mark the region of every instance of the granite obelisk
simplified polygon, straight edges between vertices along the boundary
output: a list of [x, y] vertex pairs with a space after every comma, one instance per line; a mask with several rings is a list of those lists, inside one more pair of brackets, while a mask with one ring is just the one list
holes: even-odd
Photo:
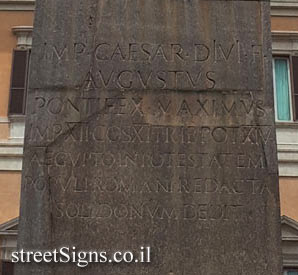
[[90, 263], [85, 269], [69, 263], [18, 264], [16, 275], [42, 274], [171, 275], [279, 275], [281, 269], [280, 246], [278, 174], [274, 119], [271, 62], [270, 17], [270, 5], [268, 1], [170, 0], [43, 0], [37, 0], [28, 95], [19, 234], [19, 248], [27, 251], [50, 250], [66, 247], [75, 247], [77, 251], [138, 251], [143, 247], [150, 247], [151, 263]]

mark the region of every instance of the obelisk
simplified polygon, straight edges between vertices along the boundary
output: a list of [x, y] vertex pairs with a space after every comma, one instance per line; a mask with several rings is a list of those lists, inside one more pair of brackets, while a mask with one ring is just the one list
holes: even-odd
[[[271, 60], [270, 21], [270, 5], [268, 1], [170, 0], [37, 0], [27, 102], [26, 126], [18, 248], [27, 251], [51, 251], [65, 247], [73, 251], [107, 251], [108, 262], [89, 263], [87, 267], [78, 267], [76, 263], [26, 263], [17, 265], [16, 275], [48, 274], [165, 275], [281, 275], [278, 173], [274, 117]], [[131, 250], [135, 255], [131, 263], [117, 263], [113, 257], [116, 251], [123, 253]], [[146, 260], [142, 262], [141, 251], [145, 251]]]

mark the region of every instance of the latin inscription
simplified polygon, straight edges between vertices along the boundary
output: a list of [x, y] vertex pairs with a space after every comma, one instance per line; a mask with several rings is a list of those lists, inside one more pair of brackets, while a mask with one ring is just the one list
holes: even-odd
[[166, 95], [154, 96], [155, 100], [149, 106], [148, 97], [139, 95], [115, 97], [79, 97], [77, 96], [64, 98], [59, 96], [47, 98], [37, 94], [34, 100], [35, 107], [33, 113], [45, 112], [49, 115], [53, 116], [63, 114], [67, 112], [76, 114], [87, 115], [97, 114], [100, 115], [113, 115], [121, 117], [138, 115], [145, 116], [156, 116], [160, 119], [164, 116], [172, 116], [178, 119], [182, 117], [194, 118], [209, 117], [244, 117], [253, 113], [258, 117], [264, 117], [266, 113], [263, 101], [253, 99], [254, 91], [249, 91], [239, 96], [234, 92], [226, 93], [222, 96], [190, 96], [187, 98], [178, 93], [175, 100]]
[[[103, 90], [112, 90], [131, 91], [136, 89], [141, 90], [218, 90], [224, 89], [245, 90], [245, 81], [242, 86], [234, 85], [237, 77], [245, 80], [247, 75], [240, 73], [246, 67], [252, 71], [261, 70], [264, 58], [263, 47], [258, 41], [253, 41], [248, 45], [237, 39], [229, 41], [221, 41], [214, 39], [209, 41], [201, 41], [185, 44], [178, 42], [164, 44], [135, 41], [126, 44], [118, 42], [103, 41], [90, 45], [79, 41], [69, 44], [53, 44], [46, 41], [43, 44], [40, 58], [45, 64], [54, 63], [61, 67], [72, 62], [86, 62], [91, 58], [95, 62], [92, 70], [85, 71], [75, 83], [76, 88], [83, 92], [91, 92]], [[249, 76], [255, 85], [249, 85], [257, 90], [264, 89], [260, 84], [260, 76], [253, 74]], [[223, 79], [225, 69], [230, 76]], [[231, 63], [239, 69], [231, 70]]]
[[113, 206], [107, 203], [98, 203], [93, 205], [87, 204], [77, 204], [71, 203], [66, 205], [63, 203], [59, 203], [55, 205], [55, 214], [56, 218], [66, 218], [70, 219], [79, 218], [111, 219], [109, 218], [123, 219], [127, 219], [131, 220], [138, 219], [167, 220], [187, 220], [191, 221], [222, 220], [228, 220], [236, 216], [237, 212], [239, 214], [243, 205], [235, 204], [210, 204], [206, 203], [198, 204], [184, 204], [182, 208], [172, 207], [163, 207], [157, 203], [151, 205], [145, 204], [138, 206], [130, 204], [127, 205], [123, 204]]
[[44, 44], [44, 58], [52, 60], [64, 60], [77, 59], [83, 56], [93, 55], [98, 62], [112, 61], [133, 62], [148, 62], [152, 63], [161, 61], [168, 62], [186, 63], [187, 62], [210, 62], [214, 63], [219, 62], [226, 62], [232, 59], [237, 61], [239, 63], [244, 62], [244, 60], [252, 57], [252, 61], [255, 62], [262, 54], [262, 45], [254, 43], [247, 45], [237, 40], [228, 42], [214, 40], [206, 42], [200, 41], [191, 45], [184, 45], [180, 43], [156, 44], [150, 43], [134, 42], [125, 44], [121, 43], [116, 43], [104, 41], [92, 48], [84, 43], [78, 42], [68, 45], [52, 45], [46, 42]]
[[272, 126], [234, 126], [232, 127], [228, 126], [210, 127], [206, 126], [200, 127], [195, 127], [191, 126], [187, 127], [177, 127], [158, 125], [153, 126], [147, 125], [117, 126], [99, 125], [91, 125], [87, 122], [67, 122], [63, 124], [57, 123], [51, 126], [43, 125], [32, 126], [29, 131], [29, 135], [30, 141], [39, 142], [51, 142], [60, 137], [65, 141], [77, 142], [114, 143], [160, 144], [206, 144], [210, 143], [229, 144], [253, 144], [260, 145], [267, 144], [270, 139], [275, 138]]
[[126, 194], [153, 194], [162, 193], [166, 195], [175, 194], [194, 194], [198, 195], [215, 194], [240, 195], [242, 194], [257, 195], [261, 195], [265, 193], [270, 193], [268, 186], [260, 179], [245, 177], [247, 178], [232, 179], [224, 181], [214, 178], [201, 178], [203, 177], [185, 178], [182, 177], [174, 181], [163, 179], [152, 179], [140, 182], [131, 177], [125, 177], [117, 178], [116, 176], [112, 177], [89, 177], [80, 178], [73, 175], [69, 177], [64, 176], [60, 176], [56, 174], [49, 177], [42, 176], [35, 178], [29, 175], [25, 176], [26, 188], [38, 191], [43, 191], [47, 189], [49, 184], [59, 192], [68, 193], [82, 193], [109, 194], [113, 193]]
[[188, 154], [182, 153], [174, 153], [170, 152], [150, 154], [136, 152], [123, 152], [119, 153], [103, 152], [67, 152], [63, 151], [57, 152], [47, 152], [46, 160], [41, 160], [38, 151], [31, 156], [30, 163], [34, 166], [66, 167], [71, 167], [75, 168], [86, 167], [117, 168], [179, 168], [183, 167], [199, 169], [207, 168], [214, 169], [237, 168], [260, 169], [266, 169], [267, 167], [265, 157], [262, 152], [258, 153], [192, 153]]
[[[26, 188], [30, 192], [53, 192], [52, 205], [55, 217], [61, 219], [127, 219], [131, 220], [142, 219], [175, 221], [180, 220], [191, 222], [200, 221], [231, 221], [239, 219], [246, 206], [243, 196], [265, 196], [273, 194], [266, 182], [262, 180], [262, 172], [269, 168], [265, 148], [275, 138], [273, 127], [269, 125], [239, 125], [239, 119], [245, 121], [249, 115], [259, 118], [265, 118], [268, 114], [264, 103], [257, 95], [258, 91], [247, 91], [241, 94], [231, 91], [205, 95], [190, 94], [186, 97], [183, 93], [178, 92], [174, 98], [164, 93], [154, 96], [140, 93], [112, 94], [108, 96], [95, 95], [91, 97], [77, 96], [75, 90], [71, 96], [56, 95], [44, 96], [36, 90], [34, 100], [34, 108], [31, 115], [33, 123], [27, 132], [27, 138], [33, 145], [30, 158], [30, 167], [24, 179]], [[159, 195], [189, 197], [189, 202], [179, 206], [170, 206], [159, 201]], [[34, 122], [35, 117], [45, 113], [55, 120], [52, 124], [47, 123], [40, 125]], [[144, 174], [148, 169], [157, 176], [145, 176], [146, 180], [138, 177], [125, 175], [129, 170]], [[99, 198], [97, 204], [80, 203], [78, 198], [91, 195]], [[112, 194], [122, 197], [125, 201], [120, 205], [103, 198]], [[236, 176], [223, 180], [221, 174], [232, 169]], [[91, 170], [93, 175], [81, 177], [77, 172], [81, 169]], [[216, 145], [229, 146], [231, 150], [206, 150]], [[113, 125], [104, 123], [109, 118], [116, 118], [124, 122]], [[164, 172], [179, 171], [180, 176], [166, 178]], [[79, 151], [69, 151], [63, 148], [75, 143]], [[183, 145], [189, 153], [173, 149], [173, 145]], [[88, 87], [98, 87], [90, 73]], [[106, 145], [115, 146], [123, 146], [120, 151], [106, 149]], [[38, 176], [33, 175], [36, 167], [40, 167], [45, 173]], [[141, 201], [137, 204], [127, 203], [137, 196], [141, 196]], [[231, 198], [218, 202], [210, 196]], [[201, 122], [202, 118], [214, 120], [204, 126]], [[56, 143], [62, 145], [60, 150], [50, 148]], [[183, 176], [185, 170], [192, 173], [193, 177]], [[97, 149], [91, 151], [87, 149], [93, 143]], [[223, 126], [222, 119], [227, 119], [229, 124]], [[251, 152], [239, 148], [255, 148]], [[157, 150], [150, 150], [155, 146], [164, 146]], [[65, 119], [54, 119], [65, 115]], [[149, 146], [139, 150], [140, 146]], [[102, 74], [100, 78], [106, 83]]]

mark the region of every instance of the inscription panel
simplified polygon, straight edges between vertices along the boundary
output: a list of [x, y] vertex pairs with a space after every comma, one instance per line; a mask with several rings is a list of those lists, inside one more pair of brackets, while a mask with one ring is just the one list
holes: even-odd
[[[29, 249], [46, 249], [68, 246], [86, 250], [136, 250], [142, 246], [151, 246], [153, 262], [149, 264], [115, 265], [91, 265], [82, 271], [72, 265], [47, 265], [43, 273], [56, 274], [172, 274], [182, 275], [201, 274], [240, 275], [257, 274], [279, 274], [279, 202], [271, 70], [269, 31], [265, 25], [269, 18], [269, 4], [256, 1], [205, 1], [201, 0], [181, 1], [145, 1], [133, 0], [114, 3], [106, 0], [66, 0], [62, 2], [52, 1], [37, 1], [37, 10], [27, 111], [22, 189], [20, 247]], [[38, 274], [34, 267], [18, 266], [16, 274]]]

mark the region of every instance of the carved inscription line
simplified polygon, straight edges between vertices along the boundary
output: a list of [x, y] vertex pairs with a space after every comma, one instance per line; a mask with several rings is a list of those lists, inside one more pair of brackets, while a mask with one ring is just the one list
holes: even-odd
[[30, 126], [29, 131], [28, 140], [36, 142], [53, 142], [59, 138], [68, 141], [74, 142], [115, 143], [158, 144], [208, 144], [212, 143], [219, 144], [242, 144], [265, 145], [274, 138], [273, 127], [269, 125], [255, 126], [224, 126], [212, 127], [204, 126], [200, 127], [166, 126], [148, 125], [118, 126], [96, 125], [89, 125], [89, 121], [85, 123], [70, 122], [63, 124], [55, 124], [51, 126], [40, 125]]
[[192, 118], [205, 116], [209, 117], [234, 116], [246, 116], [253, 113], [258, 117], [263, 117], [266, 113], [263, 100], [254, 100], [250, 95], [252, 91], [248, 94], [236, 97], [235, 93], [231, 92], [225, 95], [221, 98], [212, 98], [205, 96], [193, 96], [189, 99], [181, 98], [181, 94], [177, 94], [177, 99], [174, 101], [166, 96], [160, 96], [153, 100], [152, 105], [148, 106], [147, 97], [143, 96], [121, 97], [70, 97], [63, 98], [56, 96], [48, 98], [38, 95], [34, 97], [34, 108], [32, 115], [36, 114], [43, 111], [50, 115], [60, 115], [65, 112], [86, 115], [91, 115], [95, 113], [99, 115], [106, 115], [111, 114], [119, 116], [133, 116], [137, 114], [143, 116], [146, 112], [146, 116], [151, 115], [165, 116], [170, 115], [172, 116], [183, 117], [187, 116]]
[[130, 151], [124, 150], [118, 153], [113, 153], [109, 151], [95, 152], [96, 151], [88, 152], [71, 152], [63, 151], [55, 152], [50, 149], [46, 154], [45, 160], [41, 159], [40, 151], [34, 152], [30, 158], [30, 164], [34, 167], [41, 167], [45, 166], [65, 168], [101, 167], [102, 168], [181, 168], [183, 167], [201, 169], [223, 169], [230, 168], [263, 169], [267, 168], [267, 165], [265, 157], [262, 152], [238, 153], [231, 153], [223, 152], [219, 153], [195, 152], [187, 154], [185, 153], [165, 152], [153, 153], [145, 153], [134, 151]]
[[164, 207], [157, 202], [155, 203], [142, 203], [141, 205], [127, 204], [112, 205], [111, 203], [102, 203], [100, 202], [92, 204], [84, 203], [62, 203], [56, 202], [54, 205], [54, 214], [56, 218], [64, 218], [73, 219], [77, 218], [90, 219], [127, 219], [131, 220], [140, 219], [163, 220], [178, 220], [193, 221], [216, 220], [227, 220], [235, 218], [236, 215], [240, 215], [241, 209], [245, 206], [241, 204], [216, 204], [208, 203], [190, 204], [185, 204], [181, 207]]
[[90, 177], [77, 177], [73, 175], [69, 177], [57, 175], [57, 173], [52, 176], [40, 176], [35, 178], [29, 175], [25, 176], [25, 188], [37, 191], [45, 191], [49, 185], [59, 193], [56, 194], [78, 194], [91, 193], [100, 195], [101, 194], [157, 194], [161, 193], [165, 195], [182, 194], [186, 195], [189, 194], [203, 196], [210, 194], [221, 194], [234, 196], [243, 194], [256, 195], [261, 195], [271, 193], [266, 183], [261, 179], [247, 177], [224, 180], [213, 177], [204, 178], [200, 177], [187, 178], [181, 177], [177, 180], [170, 180], [158, 178], [145, 180], [141, 181], [132, 177], [115, 177], [117, 176], [103, 177], [98, 176]]
[[46, 60], [68, 61], [72, 59], [78, 59], [84, 56], [94, 56], [95, 61], [100, 62], [141, 62], [145, 65], [149, 63], [153, 63], [162, 61], [166, 63], [197, 63], [212, 62], [210, 63], [237, 61], [236, 63], [248, 62], [248, 60], [256, 62], [262, 54], [262, 45], [254, 42], [247, 46], [247, 42], [243, 43], [238, 40], [230, 41], [225, 41], [212, 40], [208, 41], [195, 42], [191, 44], [175, 43], [161, 44], [155, 43], [133, 42], [125, 44], [122, 43], [104, 42], [97, 43], [95, 46], [80, 42], [76, 42], [66, 45], [54, 45], [47, 42], [43, 43], [43, 58]]

